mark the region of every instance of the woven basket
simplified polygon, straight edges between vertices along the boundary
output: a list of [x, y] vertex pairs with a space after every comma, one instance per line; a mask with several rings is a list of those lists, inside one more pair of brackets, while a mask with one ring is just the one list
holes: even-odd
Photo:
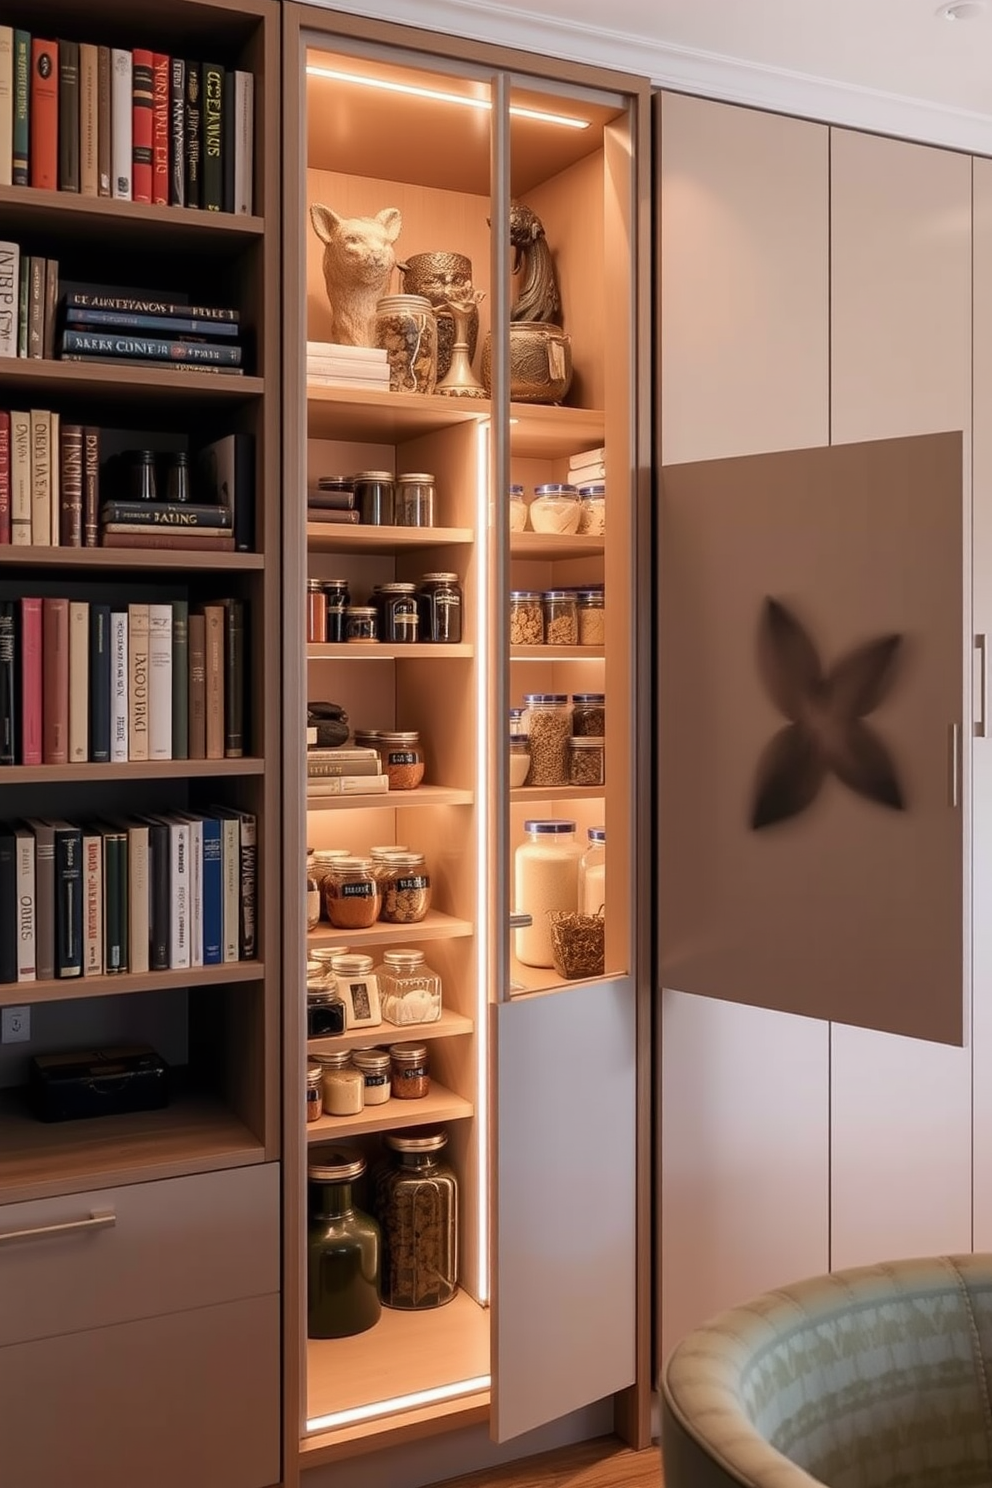
[[561, 911], [552, 911], [548, 913], [554, 965], [559, 975], [567, 980], [603, 976], [605, 964], [605, 921], [603, 916]]

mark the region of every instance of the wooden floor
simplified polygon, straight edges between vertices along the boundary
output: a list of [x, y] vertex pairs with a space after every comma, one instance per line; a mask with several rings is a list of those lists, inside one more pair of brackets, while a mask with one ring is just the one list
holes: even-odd
[[633, 1452], [614, 1437], [605, 1437], [493, 1469], [446, 1481], [442, 1488], [661, 1488], [660, 1454], [657, 1446], [642, 1452]]

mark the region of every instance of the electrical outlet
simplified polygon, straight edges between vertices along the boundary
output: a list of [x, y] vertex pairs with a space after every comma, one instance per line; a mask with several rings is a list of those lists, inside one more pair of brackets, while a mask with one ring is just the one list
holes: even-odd
[[26, 1005], [4, 1007], [0, 1012], [0, 1042], [6, 1043], [25, 1042], [30, 1041], [30, 1007]]

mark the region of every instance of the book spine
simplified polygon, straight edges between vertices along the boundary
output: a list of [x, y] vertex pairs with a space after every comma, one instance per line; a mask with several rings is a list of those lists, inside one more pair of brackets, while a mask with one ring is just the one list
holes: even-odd
[[20, 262], [18, 301], [17, 340], [17, 356], [27, 357], [29, 349], [30, 259], [30, 255], [22, 254]]
[[154, 96], [153, 54], [149, 49], [135, 48], [132, 55], [132, 200], [151, 204], [153, 184], [153, 130]]
[[13, 600], [0, 600], [0, 765], [13, 765], [17, 763], [19, 751], [19, 724], [20, 702], [18, 693], [17, 658], [18, 643], [17, 628], [17, 602]]
[[130, 51], [114, 48], [111, 52], [111, 109], [112, 141], [111, 152], [112, 196], [117, 199], [132, 200], [133, 145], [133, 98], [132, 55]]
[[28, 546], [32, 545], [32, 490], [31, 467], [31, 417], [29, 411], [10, 411], [11, 436], [11, 539], [13, 545]]
[[182, 531], [166, 528], [150, 528], [142, 527], [124, 531], [104, 528], [100, 545], [107, 548], [153, 549], [222, 552], [233, 552], [235, 548], [234, 537], [215, 533], [208, 529]]
[[224, 759], [224, 688], [225, 684], [224, 671], [225, 648], [224, 643], [224, 607], [220, 605], [208, 605], [204, 607], [205, 631], [205, 701], [206, 759]]
[[84, 978], [103, 974], [104, 964], [103, 863], [103, 837], [96, 828], [83, 830], [82, 839], [83, 881], [83, 941], [82, 974]]
[[253, 210], [254, 100], [254, 79], [251, 73], [239, 70], [235, 72], [234, 167], [234, 210], [235, 214], [250, 215]]
[[104, 523], [113, 524], [117, 523], [184, 528], [208, 527], [227, 530], [231, 525], [230, 515], [223, 507], [190, 503], [140, 502], [111, 500], [103, 504], [100, 515]]
[[198, 63], [189, 61], [186, 65], [185, 134], [185, 179], [186, 205], [195, 208], [201, 207], [202, 157], [202, 143], [201, 70]]
[[307, 777], [309, 781], [326, 780], [337, 778], [350, 778], [358, 776], [378, 776], [380, 772], [380, 763], [377, 755], [374, 760], [311, 761], [308, 752], [307, 767]]
[[51, 524], [51, 426], [50, 415], [47, 410], [31, 410], [31, 428], [32, 544], [36, 546], [50, 546]]
[[93, 603], [90, 607], [89, 646], [90, 707], [89, 728], [89, 758], [96, 763], [110, 762], [111, 756], [111, 610], [108, 604]]
[[149, 970], [167, 970], [170, 964], [171, 902], [171, 855], [168, 826], [161, 821], [151, 821], [149, 828]]
[[235, 103], [235, 79], [233, 71], [225, 70], [223, 81], [221, 115], [222, 136], [221, 149], [222, 175], [222, 210], [233, 214], [235, 194], [235, 150], [234, 127]]
[[0, 984], [14, 984], [17, 980], [18, 973], [17, 950], [16, 852], [15, 841], [12, 831], [0, 829]]
[[83, 483], [84, 433], [82, 425], [65, 423], [60, 430], [60, 545], [70, 547], [81, 547], [83, 542]]
[[166, 54], [154, 53], [152, 63], [153, 77], [152, 164], [152, 201], [156, 204], [168, 204], [170, 189], [169, 153], [170, 147], [170, 59]]
[[181, 58], [173, 57], [170, 64], [169, 81], [169, 200], [172, 205], [182, 206], [186, 205], [186, 62]]
[[17, 356], [18, 324], [18, 309], [20, 282], [20, 249], [17, 243], [3, 241], [0, 245], [0, 356], [11, 357]]
[[245, 615], [243, 601], [232, 598], [224, 601], [225, 624], [224, 631], [225, 651], [224, 666], [224, 753], [227, 758], [243, 758], [245, 743], [245, 696], [244, 679], [245, 657]]
[[229, 321], [199, 319], [186, 316], [141, 314], [109, 310], [69, 307], [65, 316], [67, 326], [73, 328], [85, 326], [108, 330], [155, 331], [172, 339], [183, 336], [234, 338], [238, 336], [238, 326]]
[[188, 600], [177, 600], [172, 602], [172, 722], [171, 758], [179, 760], [189, 758], [189, 722], [188, 709], [189, 687], [189, 625]]
[[57, 978], [80, 977], [82, 970], [82, 858], [81, 831], [76, 827], [60, 826], [55, 829], [55, 974]]
[[29, 273], [28, 328], [28, 356], [32, 358], [42, 358], [44, 351], [44, 322], [46, 259], [32, 255], [30, 261]]
[[59, 87], [58, 92], [58, 189], [79, 193], [80, 188], [80, 104], [79, 45], [76, 41], [59, 40], [58, 48]]
[[224, 963], [233, 962], [239, 960], [240, 926], [240, 908], [239, 901], [241, 877], [240, 850], [240, 823], [235, 813], [221, 819], [223, 883], [222, 946]]
[[217, 818], [203, 818], [202, 827], [202, 922], [203, 966], [221, 964], [223, 955], [223, 873], [221, 831], [222, 824]]
[[11, 25], [2, 25], [0, 29], [0, 185], [12, 185], [13, 151], [14, 68], [13, 63], [14, 35]]
[[239, 959], [246, 960], [252, 959], [256, 956], [257, 890], [257, 822], [253, 813], [243, 812], [240, 818], [240, 906]]
[[189, 835], [188, 865], [189, 879], [189, 950], [191, 967], [199, 967], [203, 964], [203, 826], [202, 819], [190, 816], [187, 820]]
[[189, 720], [188, 743], [190, 759], [204, 759], [206, 755], [206, 734], [205, 730], [206, 710], [206, 658], [205, 617], [201, 614], [190, 614], [189, 619], [189, 691], [188, 712]]
[[43, 668], [44, 652], [42, 600], [36, 597], [26, 597], [21, 600], [20, 632], [21, 728], [20, 764], [39, 765], [43, 763]]
[[157, 316], [176, 315], [217, 321], [239, 323], [239, 311], [230, 307], [191, 306], [173, 299], [158, 300], [108, 293], [93, 285], [92, 289], [68, 289], [64, 297], [66, 310], [92, 308]]
[[129, 678], [130, 674], [129, 651], [129, 616], [127, 611], [111, 611], [111, 761], [117, 763], [127, 762], [129, 758]]
[[42, 762], [46, 765], [63, 765], [68, 763], [69, 683], [69, 599], [62, 597], [45, 597], [42, 602], [43, 653]]
[[32, 187], [54, 190], [58, 187], [59, 163], [59, 50], [57, 42], [31, 37], [31, 80], [29, 104], [30, 131], [29, 135], [30, 183]]
[[45, 265], [44, 312], [42, 345], [44, 358], [54, 359], [55, 349], [55, 331], [57, 315], [59, 281], [58, 262], [52, 259], [46, 259]]
[[108, 46], [100, 45], [97, 50], [97, 192], [99, 197], [110, 197], [112, 193], [112, 53]]
[[78, 330], [68, 328], [63, 331], [61, 341], [62, 351], [112, 357], [120, 357], [232, 366], [239, 366], [241, 362], [241, 347], [236, 345], [221, 345], [192, 341]]
[[201, 91], [202, 105], [202, 173], [201, 204], [206, 210], [221, 211], [223, 204], [223, 115], [224, 69], [214, 64], [204, 63], [202, 69]]
[[9, 411], [0, 409], [0, 545], [12, 545], [11, 491], [11, 420]]
[[12, 185], [29, 185], [30, 162], [29, 145], [30, 90], [31, 68], [31, 36], [25, 30], [14, 29], [14, 69], [12, 165]]
[[87, 762], [89, 758], [89, 728], [90, 724], [89, 643], [90, 605], [85, 601], [70, 601], [69, 606], [68, 749], [69, 763]]
[[17, 828], [14, 833], [15, 845], [15, 888], [17, 919], [17, 981], [22, 982], [36, 981], [36, 889], [35, 842], [32, 833], [25, 828]]
[[86, 426], [83, 431], [83, 485], [82, 498], [83, 520], [83, 541], [85, 547], [96, 547], [99, 543], [99, 496], [100, 432], [98, 427]]
[[128, 642], [129, 664], [128, 691], [128, 720], [129, 758], [133, 761], [147, 761], [149, 757], [149, 670], [148, 641], [149, 607], [147, 603], [133, 603], [128, 605]]
[[55, 977], [55, 863], [54, 830], [49, 823], [37, 820], [28, 823], [35, 839], [35, 882], [36, 904], [35, 922], [36, 942], [36, 974], [38, 979], [47, 980]]
[[103, 835], [104, 903], [104, 965], [106, 974], [119, 974], [124, 968], [124, 939], [123, 916], [124, 903], [122, 884], [124, 867], [122, 859], [123, 834], [109, 828]]
[[172, 736], [172, 638], [173, 620], [171, 603], [148, 604], [148, 759], [153, 760], [166, 760], [171, 758]]
[[99, 72], [98, 47], [90, 43], [81, 43], [79, 47], [79, 166], [81, 194], [88, 197], [97, 197], [99, 193]]
[[61, 467], [60, 462], [60, 446], [61, 416], [58, 411], [51, 411], [48, 417], [49, 439], [49, 497], [48, 501], [49, 519], [49, 531], [47, 541], [50, 546], [60, 546], [61, 509], [60, 488]]
[[171, 818], [169, 822], [171, 856], [170, 863], [172, 891], [170, 941], [170, 966], [177, 969], [184, 969], [190, 967], [190, 943], [189, 939], [190, 891], [189, 830], [187, 823]]
[[128, 941], [127, 946], [128, 968], [131, 973], [143, 973], [149, 971], [150, 919], [150, 862], [149, 829], [148, 824], [134, 824], [128, 827], [127, 841], [128, 859]]

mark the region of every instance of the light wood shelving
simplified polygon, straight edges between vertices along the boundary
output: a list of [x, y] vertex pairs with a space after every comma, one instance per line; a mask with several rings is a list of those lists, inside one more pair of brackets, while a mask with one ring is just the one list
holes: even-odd
[[6, 227], [14, 233], [70, 231], [75, 238], [100, 244], [110, 232], [118, 240], [136, 245], [185, 252], [194, 244], [197, 252], [230, 251], [231, 245], [260, 238], [266, 229], [263, 217], [239, 215], [79, 195], [63, 191], [0, 185], [0, 211]]
[[[428, 1095], [416, 1100], [391, 1099], [379, 1106], [366, 1106], [361, 1113], [351, 1116], [323, 1116], [317, 1121], [306, 1125], [306, 1136], [309, 1144], [389, 1131], [398, 1128], [415, 1127], [468, 1119], [474, 1115], [473, 1104], [433, 1081]], [[402, 1038], [409, 1040], [413, 1035], [406, 1029]], [[374, 1038], [374, 1030], [365, 1030], [367, 1037]]]
[[77, 570], [88, 572], [162, 569], [167, 571], [252, 572], [264, 569], [265, 559], [261, 553], [212, 552], [195, 550], [87, 548], [6, 547], [0, 547], [0, 569], [19, 567], [50, 570]]
[[106, 781], [125, 781], [258, 776], [264, 774], [265, 762], [257, 756], [217, 760], [179, 760], [139, 761], [28, 766], [0, 766], [0, 785], [17, 785]]
[[427, 806], [450, 805], [471, 805], [474, 801], [474, 793], [469, 790], [439, 786], [423, 785], [412, 791], [393, 791], [382, 794], [354, 795], [341, 796], [337, 795], [321, 796], [307, 793], [307, 811], [371, 809], [413, 809]]
[[323, 924], [307, 934], [307, 945], [313, 947], [338, 946], [374, 946], [386, 942], [418, 943], [429, 940], [457, 939], [475, 934], [474, 923], [430, 909], [422, 921], [404, 925], [379, 922], [367, 929], [340, 930]]
[[380, 642], [316, 643], [307, 647], [307, 659], [312, 661], [399, 660], [471, 659], [475, 654], [474, 647], [468, 643], [435, 644], [419, 643], [394, 645]]
[[606, 550], [602, 535], [584, 534], [562, 535], [526, 531], [510, 533], [510, 553], [512, 558], [552, 561], [573, 558], [601, 557]]
[[242, 982], [249, 983], [263, 980], [266, 974], [264, 962], [255, 960], [244, 960], [219, 965], [175, 970], [95, 976], [82, 978], [56, 978], [0, 985], [0, 1006], [15, 1006], [23, 1003], [36, 1004], [96, 997], [121, 996], [152, 991], [165, 991], [189, 988], [223, 986]]
[[306, 532], [308, 549], [312, 552], [369, 553], [408, 549], [426, 549], [441, 546], [469, 545], [474, 542], [474, 534], [471, 528], [439, 527], [421, 528], [399, 527], [364, 527], [359, 525], [311, 523], [307, 524]]
[[130, 364], [121, 368], [109, 363], [80, 363], [22, 358], [0, 358], [0, 380], [19, 392], [22, 397], [56, 398], [84, 393], [92, 400], [108, 398], [125, 405], [173, 400], [178, 403], [207, 399], [221, 403], [258, 398], [264, 391], [264, 378], [251, 375], [226, 375], [182, 371], [170, 366], [147, 366]]
[[519, 645], [511, 647], [510, 656], [511, 661], [534, 661], [552, 663], [557, 661], [572, 660], [588, 661], [605, 659], [605, 652], [602, 647], [578, 646]]
[[307, 1040], [308, 1051], [315, 1053], [346, 1047], [367, 1046], [370, 1041], [382, 1044], [416, 1038], [433, 1040], [468, 1035], [474, 1032], [474, 1020], [463, 1015], [444, 1008], [439, 1019], [433, 1023], [396, 1025], [384, 1022], [376, 1028], [359, 1028], [326, 1038], [312, 1038]]
[[566, 802], [602, 799], [606, 793], [606, 786], [568, 786], [549, 787], [518, 787], [510, 790], [509, 797], [512, 804], [534, 804], [544, 801]]

